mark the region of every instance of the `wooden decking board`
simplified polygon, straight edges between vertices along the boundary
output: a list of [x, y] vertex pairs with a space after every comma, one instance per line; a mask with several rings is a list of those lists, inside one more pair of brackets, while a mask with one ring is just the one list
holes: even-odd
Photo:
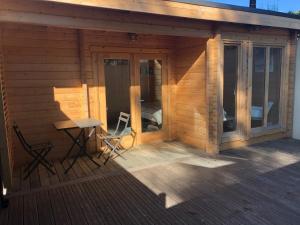
[[70, 188], [67, 186], [66, 186], [59, 189], [61, 194], [63, 197], [68, 213], [70, 216], [71, 224], [74, 225], [88, 225], [87, 221], [84, 214], [83, 215], [82, 210], [80, 207], [78, 203], [79, 203], [76, 197], [72, 196]]
[[24, 214], [24, 208], [23, 201], [23, 197], [20, 197], [16, 198], [11, 198], [10, 201], [10, 208], [5, 210], [9, 210], [9, 214], [8, 219], [9, 217], [8, 225], [12, 225], [23, 224]]
[[69, 188], [70, 191], [74, 198], [75, 197], [77, 199], [78, 203], [80, 206], [82, 214], [84, 214], [89, 225], [103, 224], [105, 220], [101, 220], [101, 217], [103, 213], [97, 213], [97, 207], [94, 206], [89, 196], [90, 194], [88, 190], [87, 190], [83, 193], [79, 187], [77, 186], [79, 185], [70, 185]]
[[147, 208], [144, 209], [148, 216], [150, 215], [151, 216], [150, 221], [152, 219], [158, 223], [156, 216], [157, 217], [162, 218], [160, 217], [164, 214], [165, 208], [164, 202], [162, 202], [160, 197], [153, 193], [154, 192], [145, 191], [146, 187], [141, 187], [141, 183], [139, 182], [134, 178], [133, 179], [131, 175], [121, 175], [123, 176], [118, 176], [117, 180], [118, 178], [125, 185], [126, 189], [126, 193], [130, 193], [133, 197], [133, 199], [139, 201], [143, 201]]
[[39, 220], [37, 210], [36, 198], [35, 195], [28, 195], [24, 196], [24, 225], [39, 225]]
[[38, 213], [38, 217], [41, 224], [46, 225], [55, 225], [55, 223], [53, 215], [53, 211], [48, 191], [43, 191], [45, 192], [40, 192], [36, 193], [37, 209]]
[[[118, 179], [120, 177], [115, 175], [114, 180], [108, 179], [106, 179], [106, 181], [109, 185], [112, 191], [112, 194], [116, 196], [119, 199], [121, 199], [120, 204], [120, 212], [122, 212], [122, 208], [126, 209], [127, 215], [129, 215], [130, 220], [136, 224], [146, 224], [144, 225], [151, 224], [159, 224], [153, 220], [153, 217], [149, 217], [149, 210], [147, 210], [147, 208], [148, 202], [144, 199], [138, 199], [134, 196], [136, 195], [130, 191], [129, 188], [122, 180]], [[119, 188], [114, 188], [116, 186]], [[140, 187], [140, 189], [142, 188], [144, 187]], [[140, 202], [143, 201], [142, 203]]]
[[[272, 224], [296, 224], [291, 222], [289, 216], [288, 218], [285, 216], [291, 215], [291, 219], [296, 218], [296, 221], [300, 219], [298, 216], [290, 212], [282, 205], [277, 203], [275, 199], [270, 199], [260, 194], [253, 190], [237, 185], [228, 190], [224, 191], [221, 196], [227, 194], [229, 200], [232, 201], [233, 199], [238, 200], [241, 206], [247, 204], [246, 208], [250, 211], [253, 211], [257, 215], [262, 218], [266, 221], [272, 221], [271, 225]], [[266, 222], [262, 223], [266, 225]]]
[[41, 186], [39, 172], [39, 167], [37, 167], [32, 173], [29, 178], [30, 184], [30, 189], [39, 188]]
[[39, 165], [39, 173], [41, 185], [41, 186], [45, 187], [43, 186], [49, 186], [51, 184], [50, 181], [47, 169], [41, 165]]
[[[106, 224], [117, 224], [121, 222], [115, 220], [114, 215], [111, 213], [112, 211], [109, 204], [105, 199], [104, 196], [105, 190], [100, 187], [95, 189], [91, 183], [87, 181], [87, 183], [76, 185], [76, 188], [80, 189], [81, 192], [84, 197], [89, 201], [91, 206], [96, 210], [94, 218], [97, 218], [102, 224], [104, 220]], [[81, 191], [84, 190], [86, 191]]]
[[132, 197], [128, 191], [127, 187], [125, 186], [117, 180], [117, 176], [116, 175], [112, 181], [112, 179], [104, 178], [104, 184], [107, 185], [106, 188], [109, 192], [108, 199], [112, 201], [115, 201], [115, 199], [119, 199], [118, 204], [111, 204], [115, 206], [115, 207], [114, 211], [118, 214], [114, 216], [120, 217], [120, 221], [130, 221], [133, 223], [131, 224], [136, 224], [140, 223], [142, 225], [146, 224], [143, 215], [139, 213], [140, 208], [139, 210], [140, 205], [136, 204], [133, 205]]
[[144, 209], [145, 213], [151, 222], [152, 218], [155, 225], [156, 224], [174, 224], [174, 220], [175, 220], [181, 224], [185, 224], [185, 223], [181, 218], [174, 214], [168, 213], [167, 215], [167, 211], [165, 208], [165, 203], [164, 199], [161, 198], [162, 195], [160, 196], [148, 190], [148, 188], [142, 183], [132, 176], [127, 174], [128, 175], [117, 176], [117, 179], [121, 179], [119, 180], [124, 183], [125, 186], [127, 191], [126, 193], [132, 193], [133, 199], [137, 201], [141, 204], [140, 208]]
[[[104, 176], [104, 178], [95, 182], [89, 182], [89, 185], [95, 189], [93, 190], [97, 192], [98, 197], [102, 197], [102, 202], [106, 205], [109, 212], [108, 214], [110, 219], [116, 220], [113, 222], [121, 224], [125, 221], [128, 221], [128, 216], [126, 213], [126, 209], [121, 208], [119, 204], [119, 202], [115, 202], [118, 198], [115, 199], [115, 197], [111, 189], [107, 183], [106, 182], [107, 177], [106, 179]], [[99, 186], [103, 186], [104, 189], [100, 192], [97, 191]], [[116, 184], [114, 188], [118, 188], [118, 184]], [[111, 178], [114, 179], [114, 177]], [[122, 199], [119, 200], [122, 201]], [[117, 203], [115, 204], [112, 203]]]
[[[238, 150], [231, 150], [213, 158], [180, 143], [166, 143], [144, 146], [141, 151], [134, 154], [136, 150], [125, 153], [127, 161], [117, 160], [112, 160], [105, 166], [98, 168], [85, 158], [81, 158], [75, 167], [69, 171], [75, 176], [63, 175], [63, 168], [58, 161], [54, 163], [57, 175], [52, 175], [47, 171], [43, 171], [41, 167], [26, 181], [21, 179], [21, 174], [15, 174], [16, 185], [14, 190], [21, 190], [9, 196], [10, 204], [9, 208], [0, 212], [0, 224], [67, 225], [121, 224], [156, 225], [174, 224], [203, 225], [238, 225], [242, 224], [261, 225], [298, 225], [300, 220], [300, 172], [300, 143], [286, 139], [278, 141], [265, 143]], [[218, 160], [231, 162], [231, 164], [218, 164]], [[98, 160], [103, 162], [103, 158]]]
[[60, 224], [71, 225], [70, 217], [69, 216], [66, 208], [70, 206], [65, 205], [64, 199], [63, 199], [59, 190], [60, 188], [57, 189], [53, 189], [49, 190], [49, 198], [51, 202], [55, 224], [58, 225]]

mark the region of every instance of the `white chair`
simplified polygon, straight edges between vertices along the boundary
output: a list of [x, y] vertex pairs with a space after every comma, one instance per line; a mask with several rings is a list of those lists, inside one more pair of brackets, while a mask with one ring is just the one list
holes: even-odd
[[[262, 120], [263, 118], [263, 107], [259, 106], [252, 106], [251, 111], [251, 119], [254, 120]], [[271, 101], [270, 102], [269, 100], [268, 105], [267, 113], [268, 115], [274, 103]]]
[[125, 113], [121, 111], [118, 121], [115, 131], [111, 134], [104, 135], [102, 134], [97, 134], [97, 138], [98, 138], [105, 143], [105, 149], [98, 155], [98, 159], [104, 153], [109, 150], [110, 150], [110, 152], [108, 156], [105, 160], [104, 164], [106, 164], [108, 160], [112, 157], [114, 153], [120, 155], [118, 151], [122, 149], [121, 142], [124, 136], [126, 136], [131, 130], [130, 126], [128, 128], [130, 118], [130, 114]]

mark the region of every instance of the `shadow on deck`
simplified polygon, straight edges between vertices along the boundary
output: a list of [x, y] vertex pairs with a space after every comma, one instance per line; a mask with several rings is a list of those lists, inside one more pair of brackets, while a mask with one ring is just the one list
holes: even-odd
[[132, 150], [125, 153], [123, 158], [119, 157], [99, 169], [92, 169], [84, 159], [77, 164], [80, 171], [91, 174], [79, 177], [76, 167], [73, 171], [77, 179], [66, 180], [58, 174], [55, 183], [48, 174], [49, 183], [54, 185], [45, 184], [39, 170], [40, 186], [35, 187], [31, 177], [26, 190], [20, 183], [20, 191], [11, 195], [9, 208], [1, 211], [0, 218], [0, 224], [123, 224], [253, 224], [299, 224], [300, 218], [300, 142], [290, 139], [282, 139], [233, 150], [228, 150], [215, 157], [210, 157], [180, 143], [165, 143], [143, 146], [137, 151]]

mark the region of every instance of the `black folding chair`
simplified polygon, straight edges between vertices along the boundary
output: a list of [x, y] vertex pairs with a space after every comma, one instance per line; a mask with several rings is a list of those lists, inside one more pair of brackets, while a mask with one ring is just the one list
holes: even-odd
[[54, 165], [46, 159], [47, 154], [53, 149], [53, 145], [50, 142], [31, 145], [26, 141], [19, 128], [16, 123], [14, 123], [13, 128], [21, 144], [24, 149], [33, 159], [25, 168], [24, 171], [25, 173], [24, 180], [28, 178], [31, 173], [37, 168], [39, 164], [43, 165], [45, 168], [53, 174], [55, 174], [55, 172], [50, 168]]

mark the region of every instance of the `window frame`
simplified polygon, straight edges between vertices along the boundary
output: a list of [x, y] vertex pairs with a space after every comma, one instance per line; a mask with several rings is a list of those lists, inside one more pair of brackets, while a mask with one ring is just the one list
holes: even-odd
[[[286, 119], [285, 121], [286, 115], [286, 100], [287, 91], [286, 93], [287, 71], [287, 63], [288, 49], [286, 44], [269, 44], [253, 42], [249, 47], [249, 59], [251, 59], [248, 65], [248, 72], [249, 80], [248, 84], [250, 84], [248, 99], [249, 99], [249, 108], [248, 112], [249, 116], [249, 121], [250, 137], [254, 137], [281, 132], [283, 132], [286, 128]], [[264, 108], [267, 109], [268, 107], [269, 83], [269, 79], [270, 75], [269, 71], [270, 67], [270, 48], [279, 48], [282, 50], [281, 69], [280, 93], [279, 112], [279, 123], [276, 125], [268, 127], [267, 122], [268, 111], [264, 110], [263, 126], [254, 128], [251, 127], [251, 119], [252, 97], [252, 87], [253, 65], [253, 51], [255, 47], [261, 47], [266, 49], [266, 60], [265, 77], [264, 104]]]
[[[241, 127], [241, 124], [239, 123], [241, 115], [241, 91], [243, 87], [243, 76], [245, 75], [243, 71], [243, 50], [242, 41], [224, 40], [223, 39], [220, 61], [221, 59], [222, 70], [220, 80], [220, 93], [221, 113], [220, 118], [221, 122], [222, 142], [222, 143], [229, 142], [235, 140], [241, 140], [243, 135]], [[224, 83], [224, 56], [225, 46], [234, 46], [238, 47], [238, 61], [237, 80], [237, 84], [236, 105], [236, 130], [234, 131], [228, 132], [224, 132], [223, 129], [223, 111], [224, 105], [223, 101]]]

